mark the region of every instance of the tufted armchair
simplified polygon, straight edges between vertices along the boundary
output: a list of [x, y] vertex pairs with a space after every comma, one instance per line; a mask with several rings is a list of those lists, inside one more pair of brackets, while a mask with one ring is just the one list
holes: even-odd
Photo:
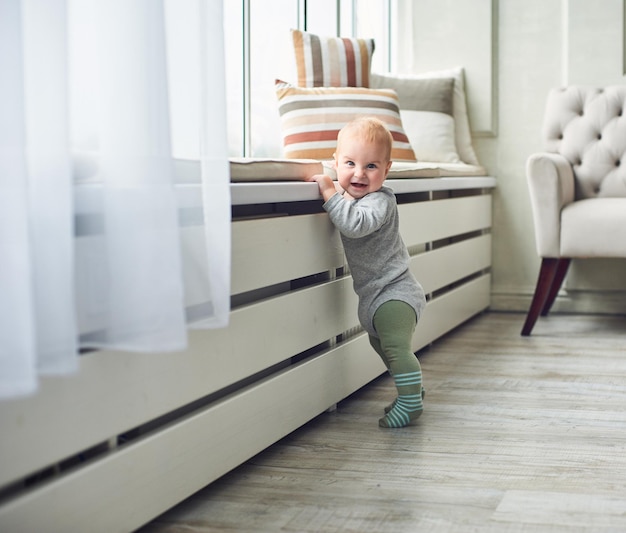
[[602, 88], [571, 86], [566, 88], [554, 89], [548, 95], [543, 127], [544, 152], [531, 155], [527, 162], [527, 177], [533, 215], [537, 251], [542, 260], [534, 295], [521, 334], [526, 337], [530, 334], [539, 315], [547, 315], [560, 289], [572, 258], [602, 257], [607, 258], [626, 258], [626, 115], [626, 86], [609, 86]]

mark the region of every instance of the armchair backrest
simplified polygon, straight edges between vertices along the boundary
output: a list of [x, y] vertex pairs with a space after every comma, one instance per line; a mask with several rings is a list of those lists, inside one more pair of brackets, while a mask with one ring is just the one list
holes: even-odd
[[626, 197], [626, 85], [600, 88], [573, 86], [551, 90], [548, 96], [543, 127], [543, 138], [546, 151], [563, 155], [572, 165], [576, 183], [575, 198], [579, 199], [599, 197]]

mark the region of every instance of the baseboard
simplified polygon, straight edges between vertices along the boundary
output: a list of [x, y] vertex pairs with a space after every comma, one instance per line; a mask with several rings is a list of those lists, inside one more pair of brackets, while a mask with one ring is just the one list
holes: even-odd
[[[558, 295], [551, 312], [581, 314], [610, 314], [621, 315], [626, 314], [626, 291], [580, 291], [563, 291]], [[490, 309], [495, 311], [518, 312], [526, 313], [530, 307], [532, 296], [532, 292], [496, 291], [492, 291]]]

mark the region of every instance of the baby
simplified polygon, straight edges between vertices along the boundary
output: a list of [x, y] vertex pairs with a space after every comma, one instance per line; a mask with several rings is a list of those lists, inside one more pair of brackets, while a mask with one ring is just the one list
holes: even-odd
[[420, 364], [411, 348], [412, 337], [418, 320], [425, 305], [425, 296], [422, 288], [409, 269], [409, 254], [399, 232], [399, 218], [395, 195], [384, 183], [391, 166], [392, 135], [380, 120], [372, 118], [359, 118], [349, 123], [339, 132], [334, 160], [337, 177], [337, 185], [328, 175], [314, 175], [308, 180], [316, 181], [324, 201], [323, 207], [340, 233], [353, 280], [354, 289], [359, 298], [358, 314], [360, 323], [369, 335], [369, 342], [382, 359], [393, 378], [397, 389], [397, 399], [385, 409], [386, 415], [379, 420], [379, 426], [387, 428], [403, 427], [417, 420], [423, 411], [422, 376]]

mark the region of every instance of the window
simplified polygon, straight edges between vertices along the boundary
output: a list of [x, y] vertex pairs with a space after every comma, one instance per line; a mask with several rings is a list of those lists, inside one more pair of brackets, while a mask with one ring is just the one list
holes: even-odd
[[275, 79], [296, 83], [296, 72], [290, 33], [290, 28], [298, 28], [321, 35], [340, 36], [372, 37], [376, 39], [376, 50], [373, 57], [372, 69], [382, 73], [389, 69], [389, 34], [390, 14], [396, 2], [374, 0], [242, 0], [238, 2], [224, 2], [226, 46], [227, 106], [230, 156], [278, 157], [283, 153], [279, 119], [274, 88]]

